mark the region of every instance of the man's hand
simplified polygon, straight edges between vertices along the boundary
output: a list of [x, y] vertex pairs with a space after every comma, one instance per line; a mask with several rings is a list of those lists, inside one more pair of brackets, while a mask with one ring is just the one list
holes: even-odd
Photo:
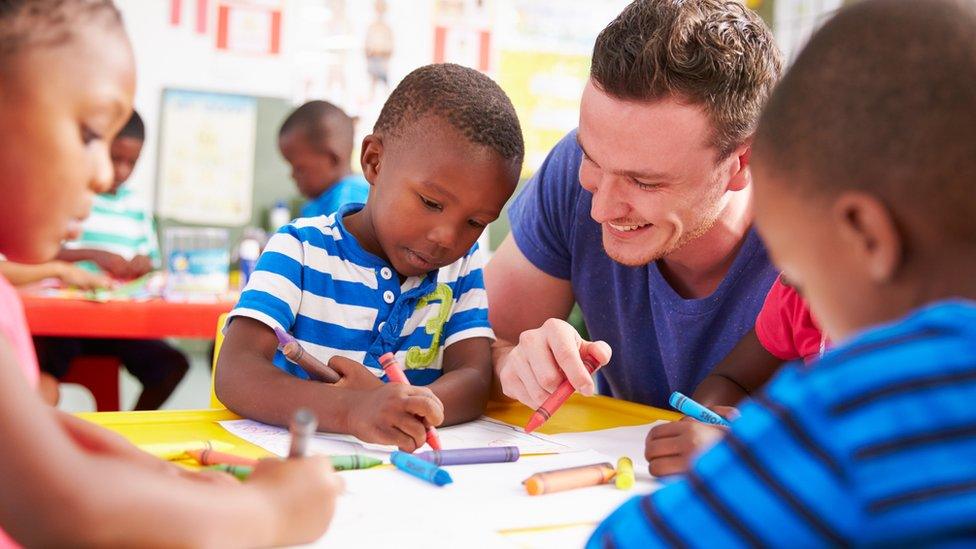
[[602, 366], [609, 362], [612, 349], [603, 341], [590, 342], [584, 341], [569, 323], [556, 319], [549, 319], [539, 328], [522, 332], [518, 344], [496, 360], [495, 369], [504, 394], [532, 408], [537, 408], [567, 378], [576, 390], [587, 396], [594, 394], [595, 388], [592, 376], [585, 366], [581, 357], [585, 354]]
[[396, 445], [404, 452], [412, 452], [421, 446], [426, 442], [426, 427], [440, 425], [444, 418], [444, 408], [440, 400], [427, 387], [415, 387], [398, 383], [387, 383], [379, 387], [362, 393], [357, 405], [349, 413], [350, 432], [365, 442]]

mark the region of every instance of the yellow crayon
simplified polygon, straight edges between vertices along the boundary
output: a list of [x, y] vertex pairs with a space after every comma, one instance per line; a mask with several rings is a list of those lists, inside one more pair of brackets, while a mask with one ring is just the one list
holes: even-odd
[[162, 443], [157, 443], [143, 444], [137, 445], [140, 449], [162, 459], [171, 461], [183, 459], [187, 457], [187, 451], [198, 450], [229, 450], [233, 448], [232, 444], [216, 440], [197, 440], [195, 441], [185, 441]]
[[632, 488], [635, 482], [635, 475], [631, 459], [627, 457], [620, 457], [617, 463], [615, 481], [615, 486], [621, 490], [628, 490]]

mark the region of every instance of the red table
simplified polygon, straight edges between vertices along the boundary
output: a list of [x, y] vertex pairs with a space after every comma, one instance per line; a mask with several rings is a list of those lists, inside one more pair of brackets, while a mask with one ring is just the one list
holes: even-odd
[[159, 299], [144, 301], [119, 301], [99, 302], [22, 294], [28, 324], [32, 335], [49, 336], [154, 339], [169, 337], [214, 339], [218, 317], [234, 308], [234, 302], [197, 303], [171, 302]]

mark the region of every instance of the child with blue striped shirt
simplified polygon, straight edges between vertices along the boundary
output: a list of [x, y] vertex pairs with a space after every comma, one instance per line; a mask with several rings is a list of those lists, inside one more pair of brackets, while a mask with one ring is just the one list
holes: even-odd
[[[394, 444], [409, 452], [424, 444], [427, 426], [473, 420], [483, 413], [491, 385], [490, 330], [482, 271], [485, 259], [475, 242], [489, 223], [496, 219], [517, 184], [524, 152], [520, 127], [512, 104], [500, 87], [478, 71], [451, 64], [438, 64], [414, 70], [397, 86], [384, 106], [373, 130], [363, 141], [361, 159], [363, 173], [372, 188], [366, 204], [347, 204], [331, 215], [297, 219], [272, 237], [232, 314], [217, 366], [215, 385], [218, 398], [236, 413], [269, 423], [285, 425], [298, 405], [315, 410], [322, 430], [352, 434], [368, 442]], [[333, 385], [314, 381], [277, 351], [276, 328], [290, 332], [307, 351], [340, 373], [342, 379]], [[395, 353], [412, 385], [387, 384], [377, 358], [388, 352]]]
[[833, 345], [817, 362], [788, 364], [760, 395], [744, 405], [725, 438], [695, 461], [686, 476], [652, 494], [631, 499], [604, 521], [592, 536], [588, 547], [657, 547], [972, 546], [976, 541], [976, 290], [976, 114], [976, 4], [967, 0], [867, 0], [844, 9], [816, 33], [770, 98], [754, 140], [755, 211], [758, 227], [774, 260], [805, 298]]

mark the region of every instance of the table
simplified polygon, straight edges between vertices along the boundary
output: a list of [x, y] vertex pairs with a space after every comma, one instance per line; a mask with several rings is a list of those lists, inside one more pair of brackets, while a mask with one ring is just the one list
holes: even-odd
[[213, 339], [219, 316], [230, 311], [235, 306], [233, 302], [196, 303], [184, 302], [171, 302], [160, 299], [133, 301], [124, 300], [100, 302], [25, 294], [21, 294], [24, 305], [28, 325], [32, 335], [50, 336], [105, 338], [158, 339], [166, 337]]
[[[240, 418], [235, 414], [223, 408], [209, 410], [83, 413], [78, 416], [117, 432], [136, 444], [169, 443], [203, 440], [219, 440], [233, 445], [233, 453], [254, 458], [269, 457], [270, 453], [227, 432], [216, 422]], [[674, 420], [682, 417], [676, 413], [600, 396], [586, 397], [577, 394], [572, 396], [560, 410], [538, 431], [549, 435], [646, 424], [658, 420]], [[588, 536], [594, 525], [576, 523], [556, 527], [501, 530], [497, 532], [515, 546], [537, 547], [577, 545]], [[532, 411], [518, 403], [490, 402], [486, 414], [494, 419], [517, 425], [524, 425]], [[328, 546], [329, 537], [327, 533], [325, 540]]]

